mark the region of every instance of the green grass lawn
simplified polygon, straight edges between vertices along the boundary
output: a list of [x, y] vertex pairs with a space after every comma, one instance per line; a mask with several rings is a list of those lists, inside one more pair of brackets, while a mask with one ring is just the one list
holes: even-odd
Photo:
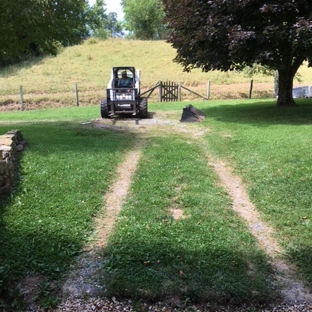
[[[311, 152], [311, 134], [312, 100], [298, 100], [299, 107], [287, 109], [277, 109], [271, 100], [193, 102], [194, 106], [204, 111], [206, 120], [195, 125], [209, 130], [200, 142], [186, 133], [178, 134], [156, 131], [148, 137], [128, 196], [108, 245], [102, 252], [107, 294], [156, 300], [168, 296], [177, 296], [186, 302], [211, 300], [215, 303], [269, 302], [276, 297], [276, 285], [267, 259], [241, 219], [230, 209], [231, 199], [219, 186], [218, 180], [208, 165], [210, 155], [226, 160], [243, 179], [253, 202], [264, 219], [277, 229], [276, 237], [286, 251], [287, 258], [297, 265], [305, 280], [312, 289], [311, 247], [312, 203], [310, 192], [312, 180]], [[115, 175], [116, 167], [136, 139], [130, 132], [117, 132], [89, 127], [82, 124], [99, 117], [99, 106], [5, 113], [0, 114], [0, 133], [19, 128], [29, 144], [19, 160], [19, 172], [16, 186], [11, 194], [0, 201], [0, 299], [11, 295], [12, 303], [18, 294], [13, 294], [11, 281], [31, 276], [41, 276], [46, 280], [59, 282], [68, 271], [69, 266], [91, 237], [94, 229], [93, 218], [103, 206], [103, 195]], [[150, 104], [151, 113], [162, 109], [170, 117], [179, 118], [185, 103]], [[186, 218], [177, 221], [172, 218], [171, 208], [182, 209]]]
[[248, 187], [250, 196], [265, 220], [269, 222], [277, 229], [276, 237], [281, 245], [285, 248], [288, 259], [297, 265], [311, 288], [312, 286], [312, 230], [312, 198], [310, 193], [312, 186], [312, 158], [311, 153], [312, 139], [311, 135], [312, 125], [312, 100], [298, 100], [299, 107], [282, 110], [274, 108], [275, 103], [268, 101], [254, 101], [251, 105], [248, 101], [244, 103], [230, 102], [219, 105], [205, 106], [204, 111], [207, 117], [202, 126], [209, 127], [212, 131], [206, 138], [209, 147], [217, 156], [228, 160], [233, 166], [238, 174], [242, 176]]
[[[68, 121], [65, 113], [63, 121], [48, 121], [44, 111], [36, 112], [44, 121], [39, 122], [31, 111], [34, 121], [29, 120], [22, 123], [15, 123], [11, 121], [0, 127], [0, 132], [4, 133], [9, 129], [20, 128], [28, 144], [19, 161], [18, 181], [12, 193], [0, 200], [0, 296], [8, 297], [10, 293], [7, 287], [11, 287], [8, 282], [31, 276], [41, 276], [46, 280], [57, 280], [66, 273], [69, 266], [91, 236], [93, 229], [93, 218], [103, 206], [103, 195], [114, 175], [114, 168], [123, 158], [124, 153], [131, 147], [131, 136], [129, 135], [88, 128], [80, 124], [86, 118], [81, 116], [79, 122], [74, 120]], [[51, 110], [51, 119], [56, 117]], [[16, 114], [16, 119], [20, 118], [20, 114]]]
[[[195, 141], [186, 141], [186, 138], [172, 135], [168, 141], [168, 137], [155, 137], [150, 140], [135, 176], [130, 196], [121, 214], [114, 233], [111, 237], [109, 247], [103, 251], [105, 262], [104, 275], [109, 295], [127, 296], [138, 299], [142, 298], [155, 300], [172, 296], [193, 302], [202, 301], [241, 303], [251, 301], [260, 303], [271, 299], [274, 294], [270, 267], [265, 256], [258, 248], [254, 238], [248, 232], [244, 224], [230, 208], [230, 199], [220, 187], [216, 186], [216, 177], [212, 174], [203, 151]], [[178, 208], [184, 211], [185, 218], [174, 220], [170, 208]]]

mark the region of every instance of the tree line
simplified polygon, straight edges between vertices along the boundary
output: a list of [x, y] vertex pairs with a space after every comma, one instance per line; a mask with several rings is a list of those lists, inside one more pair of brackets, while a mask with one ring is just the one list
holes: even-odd
[[26, 58], [30, 56], [37, 56], [47, 54], [56, 54], [60, 48], [80, 43], [83, 40], [90, 36], [102, 38], [106, 38], [110, 36], [127, 36], [137, 39], [163, 39], [165, 31], [163, 24], [164, 12], [158, 0], [123, 0], [121, 3], [123, 7], [125, 15], [124, 21], [119, 21], [116, 12], [107, 12], [105, 0], [97, 0], [93, 6], [90, 6], [87, 0], [0, 0], [0, 66], [12, 63]]

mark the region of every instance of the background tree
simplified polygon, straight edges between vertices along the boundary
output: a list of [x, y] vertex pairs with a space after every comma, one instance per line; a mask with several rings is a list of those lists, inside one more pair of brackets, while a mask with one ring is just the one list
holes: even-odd
[[[279, 75], [277, 70], [272, 69], [267, 66], [263, 66], [258, 64], [253, 64], [253, 66], [249, 66], [244, 68], [243, 71], [244, 75], [252, 78], [254, 75], [261, 74], [267, 76], [272, 76], [274, 81], [274, 88], [273, 97], [277, 97], [278, 96], [278, 92], [279, 86], [278, 87], [279, 81]], [[302, 83], [301, 76], [297, 71], [293, 79], [300, 83], [301, 81]]]
[[60, 45], [69, 45], [78, 43], [86, 34], [84, 17], [85, 15], [86, 4], [85, 0], [64, 0], [60, 1], [56, 0], [9, 0], [11, 1], [0, 0], [0, 60], [1, 64], [11, 60], [16, 60], [24, 56], [29, 53], [31, 54], [50, 53], [55, 54]]
[[122, 24], [118, 19], [117, 13], [113, 12], [109, 12], [108, 16], [107, 17], [107, 21], [106, 26], [105, 26], [109, 33], [111, 37], [115, 37], [119, 35], [122, 36], [124, 35]]
[[106, 5], [103, 0], [96, 0], [95, 4], [91, 7], [87, 9], [86, 16], [86, 23], [88, 31], [88, 34], [99, 38], [106, 38], [109, 36], [109, 32], [106, 28], [106, 26], [108, 22], [108, 17], [106, 13]]
[[243, 68], [256, 63], [277, 71], [279, 75], [279, 83], [277, 106], [279, 107], [295, 105], [292, 95], [293, 79], [300, 65], [307, 59], [312, 66], [312, 2], [305, 0], [287, 1], [283, 0], [217, 0], [211, 1], [189, 0], [163, 0], [168, 26], [172, 31], [169, 40], [177, 51], [175, 61], [181, 64], [186, 71], [196, 68], [202, 68], [203, 72], [216, 69], [224, 71]]
[[123, 36], [123, 30], [121, 22], [119, 22], [117, 17], [117, 13], [113, 12], [106, 13], [106, 5], [104, 0], [96, 0], [95, 4], [91, 7], [87, 9], [86, 20], [89, 35], [100, 38], [104, 38], [111, 37], [119, 35]]
[[121, 4], [123, 7], [124, 14], [125, 26], [127, 30], [131, 31], [136, 39], [150, 40], [155, 39], [163, 39], [166, 33], [166, 28], [164, 24], [164, 13], [161, 1], [157, 0], [122, 0]]

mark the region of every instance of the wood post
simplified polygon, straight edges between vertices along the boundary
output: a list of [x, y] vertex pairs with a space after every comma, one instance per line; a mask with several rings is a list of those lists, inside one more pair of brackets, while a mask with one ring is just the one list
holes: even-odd
[[181, 82], [178, 82], [178, 101], [181, 101], [182, 96], [181, 95]]
[[250, 84], [249, 97], [247, 98], [251, 99], [252, 97], [253, 84], [253, 80], [251, 80]]
[[23, 89], [21, 84], [19, 88], [20, 96], [20, 110], [23, 111], [24, 110], [23, 101]]
[[75, 101], [77, 108], [79, 106], [79, 102], [78, 91], [78, 87], [76, 82], [75, 84], [75, 88], [74, 86], [75, 92]]
[[208, 80], [207, 85], [207, 97], [208, 101], [210, 98], [210, 94], [211, 84], [210, 80]]
[[162, 102], [162, 81], [160, 81], [159, 84], [159, 97], [158, 101], [161, 102]]

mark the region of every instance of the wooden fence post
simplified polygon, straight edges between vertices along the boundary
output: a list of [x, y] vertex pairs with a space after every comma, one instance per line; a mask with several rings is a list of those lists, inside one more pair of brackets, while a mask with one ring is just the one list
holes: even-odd
[[251, 80], [250, 85], [249, 95], [249, 99], [253, 98], [252, 97], [253, 84], [253, 80]]
[[78, 87], [76, 82], [75, 84], [75, 102], [77, 107], [79, 106], [79, 102], [78, 91]]
[[181, 97], [182, 99], [181, 94], [181, 82], [178, 82], [178, 101], [181, 101]]
[[159, 81], [159, 97], [158, 101], [161, 102], [162, 102], [162, 81]]
[[209, 101], [210, 95], [211, 84], [210, 80], [208, 80], [207, 85], [207, 98]]
[[23, 89], [21, 84], [19, 88], [20, 96], [20, 110], [23, 111], [24, 110], [23, 101]]

